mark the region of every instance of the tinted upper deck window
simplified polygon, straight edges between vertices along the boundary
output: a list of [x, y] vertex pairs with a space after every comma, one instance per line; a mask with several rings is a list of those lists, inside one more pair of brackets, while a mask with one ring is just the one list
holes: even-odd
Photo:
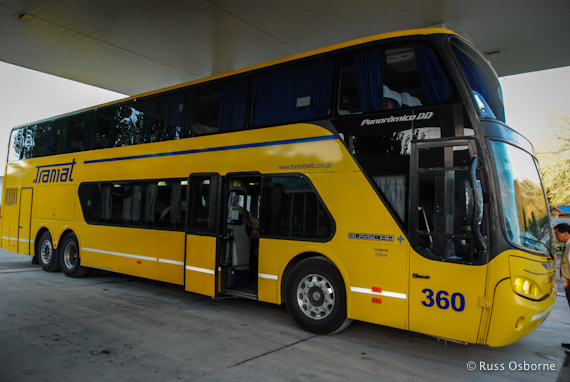
[[448, 77], [434, 51], [427, 44], [414, 44], [385, 47], [379, 47], [350, 53], [343, 57], [341, 72], [341, 88], [338, 113], [342, 115], [356, 114], [411, 107], [417, 107], [442, 103], [450, 99], [452, 92], [452, 87]]
[[257, 127], [302, 121], [327, 117], [330, 113], [334, 78], [333, 73], [333, 59], [311, 63], [260, 73], [255, 77], [254, 96], [253, 126]]

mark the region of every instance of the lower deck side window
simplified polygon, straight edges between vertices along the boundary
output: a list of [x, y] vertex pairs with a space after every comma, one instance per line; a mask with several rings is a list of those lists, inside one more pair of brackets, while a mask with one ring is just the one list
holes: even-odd
[[[222, 214], [217, 207], [219, 199], [231, 200], [232, 194], [221, 196], [217, 193], [219, 176], [201, 175], [192, 175], [189, 190], [188, 179], [142, 180], [136, 181], [94, 182], [82, 183], [79, 187], [78, 195], [85, 220], [88, 224], [92, 224], [183, 231], [188, 223], [188, 229], [203, 234], [215, 234]], [[298, 174], [273, 176], [269, 175], [251, 177], [254, 185], [249, 185], [239, 199], [243, 209], [247, 207], [248, 217], [253, 223], [250, 228], [265, 237], [323, 241], [330, 239], [334, 233], [334, 221], [308, 178]], [[226, 222], [232, 224], [240, 218], [238, 205], [236, 218]]]
[[183, 230], [186, 214], [186, 197], [187, 179], [176, 179], [174, 180], [156, 180], [128, 182], [104, 182], [82, 183], [79, 187], [79, 197], [85, 220], [88, 224], [98, 224], [178, 230]]
[[261, 206], [261, 236], [324, 240], [330, 238], [333, 232], [333, 221], [325, 207], [308, 179], [300, 176], [268, 176], [263, 179]]

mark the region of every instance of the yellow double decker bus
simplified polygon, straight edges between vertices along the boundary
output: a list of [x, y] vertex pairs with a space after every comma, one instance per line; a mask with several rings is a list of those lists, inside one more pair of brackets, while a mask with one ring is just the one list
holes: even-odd
[[69, 277], [83, 277], [95, 268], [181, 285], [185, 290], [213, 297], [229, 295], [286, 305], [293, 319], [304, 329], [319, 334], [338, 332], [354, 319], [458, 341], [502, 347], [534, 331], [550, 313], [556, 296], [548, 210], [531, 143], [506, 124], [500, 84], [488, 62], [460, 36], [443, 29], [420, 29], [379, 35], [344, 43], [281, 60], [137, 96], [12, 129], [4, 181], [2, 213], [2, 248], [34, 257], [45, 271], [61, 271]]

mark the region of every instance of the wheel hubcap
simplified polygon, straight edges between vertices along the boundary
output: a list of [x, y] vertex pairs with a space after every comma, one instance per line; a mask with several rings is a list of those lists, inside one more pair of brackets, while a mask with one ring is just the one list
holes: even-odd
[[44, 264], [48, 264], [50, 261], [53, 255], [53, 248], [51, 242], [46, 240], [41, 244], [40, 253], [41, 260]]
[[321, 275], [315, 274], [309, 274], [302, 279], [298, 285], [297, 292], [297, 301], [302, 312], [308, 317], [315, 320], [320, 320], [329, 316], [333, 310], [335, 303], [335, 298], [334, 289], [331, 283], [326, 278]]
[[77, 263], [78, 255], [76, 247], [72, 244], [70, 243], [64, 248], [63, 259], [64, 264], [66, 268], [70, 269], [74, 267], [75, 267], [76, 263]]

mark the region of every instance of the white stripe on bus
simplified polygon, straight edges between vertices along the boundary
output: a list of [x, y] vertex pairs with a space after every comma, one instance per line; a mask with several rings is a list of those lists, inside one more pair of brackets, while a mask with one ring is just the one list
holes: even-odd
[[553, 308], [553, 306], [550, 307], [550, 308], [543, 312], [532, 317], [531, 320], [532, 322], [542, 318], [546, 316], [550, 313]]
[[100, 253], [105, 254], [122, 257], [128, 258], [132, 258], [141, 260], [154, 261], [156, 262], [158, 259], [155, 257], [149, 257], [131, 254], [127, 254], [123, 253], [108, 251], [83, 247], [81, 251]]
[[376, 292], [371, 289], [355, 287], [351, 287], [351, 291], [353, 292], [367, 294], [381, 296], [396, 298], [401, 299], [407, 299], [407, 295], [402, 293], [393, 292], [387, 291], [382, 290], [382, 292]]
[[128, 258], [132, 258], [141, 260], [152, 261], [161, 263], [165, 263], [175, 265], [184, 266], [184, 262], [167, 259], [158, 258], [124, 253], [108, 251], [90, 248], [83, 247], [82, 250], [84, 251], [98, 253], [106, 254], [116, 256]]
[[262, 273], [258, 273], [258, 277], [261, 278], [269, 279], [274, 280], [278, 280], [278, 276], [276, 275], [266, 274]]
[[167, 259], [164, 259], [160, 258], [158, 259], [159, 263], [165, 263], [175, 265], [184, 266], [184, 262]]
[[202, 273], [211, 274], [215, 274], [215, 271], [210, 269], [201, 268], [192, 266], [186, 266], [186, 269], [189, 270]]
[[33, 243], [34, 241], [35, 240], [21, 239], [9, 237], [4, 237], [3, 235], [2, 239], [6, 240], [17, 241], [29, 243]]

